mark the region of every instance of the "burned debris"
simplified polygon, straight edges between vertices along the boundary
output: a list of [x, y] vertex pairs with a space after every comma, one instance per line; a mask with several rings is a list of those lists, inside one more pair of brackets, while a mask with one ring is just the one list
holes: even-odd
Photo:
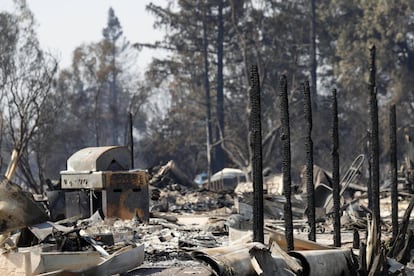
[[[110, 206], [103, 200], [113, 187], [117, 172], [97, 169], [103, 182], [94, 182], [94, 186], [88, 181], [79, 191], [86, 193], [89, 205], [83, 207], [88, 211], [82, 211], [80, 207], [72, 206], [79, 213], [75, 216], [62, 218], [53, 222], [46, 217], [44, 212], [7, 231], [20, 230], [12, 233], [4, 240], [0, 266], [1, 272], [25, 275], [37, 274], [57, 275], [67, 272], [80, 275], [109, 275], [127, 272], [127, 275], [170, 275], [174, 273], [198, 273], [202, 275], [342, 275], [353, 275], [362, 269], [367, 270], [369, 266], [395, 273], [411, 273], [412, 260], [411, 251], [413, 242], [411, 213], [414, 205], [412, 198], [405, 193], [399, 196], [401, 207], [406, 206], [406, 213], [399, 213], [401, 224], [396, 238], [391, 242], [389, 252], [378, 246], [375, 252], [377, 230], [370, 219], [371, 211], [367, 207], [366, 189], [360, 181], [360, 170], [364, 159], [362, 155], [356, 158], [340, 182], [340, 203], [342, 232], [341, 247], [333, 247], [332, 235], [333, 227], [332, 206], [327, 212], [325, 207], [330, 206], [332, 199], [326, 191], [332, 191], [331, 173], [314, 165], [316, 216], [316, 242], [307, 240], [310, 231], [306, 216], [307, 198], [299, 184], [291, 199], [292, 208], [293, 250], [288, 250], [289, 244], [285, 234], [284, 213], [285, 197], [280, 189], [267, 189], [268, 185], [263, 185], [263, 242], [254, 242], [253, 227], [253, 187], [251, 182], [240, 182], [233, 191], [211, 191], [205, 188], [179, 184], [179, 177], [169, 174], [169, 183], [165, 186], [165, 167], [160, 167], [155, 179], [149, 175], [140, 182], [136, 182], [130, 177], [125, 180], [137, 184], [145, 193], [130, 191], [136, 201], [143, 200], [145, 205], [127, 205], [117, 206], [131, 210], [128, 217], [119, 217], [109, 210]], [[391, 237], [390, 220], [387, 213], [391, 205], [389, 191], [385, 188], [381, 193], [383, 234]], [[110, 164], [118, 157], [116, 148], [91, 150], [99, 153], [92, 163], [101, 164], [107, 155]], [[74, 169], [70, 175], [73, 189], [64, 189], [70, 182], [67, 177], [68, 171], [62, 172], [63, 183], [61, 193], [73, 193], [75, 184], [73, 178], [76, 174]], [[353, 248], [355, 232], [360, 236], [362, 253]], [[33, 200], [29, 203], [42, 211], [43, 205]], [[274, 179], [281, 181], [280, 177], [266, 177], [264, 182], [272, 178], [272, 185], [278, 186]], [[73, 212], [65, 211], [63, 215], [73, 215]], [[96, 193], [103, 195], [96, 201]], [[123, 170], [123, 176], [131, 170]], [[79, 178], [89, 174], [80, 173]], [[363, 235], [367, 228], [368, 236]], [[148, 219], [144, 216], [139, 214], [148, 214]], [[136, 175], [136, 171], [132, 170], [132, 175]]]
[[31, 194], [23, 191], [18, 185], [4, 178], [0, 182], [0, 200], [1, 204], [0, 215], [0, 234], [10, 233], [11, 232], [18, 229], [46, 221], [48, 217], [46, 210], [37, 204]]

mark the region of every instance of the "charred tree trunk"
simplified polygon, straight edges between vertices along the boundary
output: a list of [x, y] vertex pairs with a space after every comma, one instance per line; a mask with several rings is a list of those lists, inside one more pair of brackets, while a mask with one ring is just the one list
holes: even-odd
[[311, 86], [312, 96], [315, 98], [317, 94], [317, 70], [316, 49], [316, 17], [315, 13], [316, 9], [315, 0], [311, 0], [311, 20], [310, 25], [311, 29], [310, 31], [311, 53]]
[[397, 129], [396, 114], [396, 108], [394, 104], [390, 108], [390, 118], [389, 116], [390, 124], [390, 147], [391, 183], [391, 195], [392, 217], [392, 239], [395, 240], [398, 234], [398, 194], [397, 187], [398, 183], [397, 172], [397, 146], [396, 133]]
[[262, 164], [262, 147], [261, 124], [260, 86], [258, 70], [257, 66], [252, 66], [251, 71], [250, 107], [251, 105], [250, 118], [250, 144], [253, 155], [252, 156], [253, 188], [253, 194], [254, 198], [253, 207], [253, 241], [264, 243], [264, 235], [263, 230], [264, 226], [263, 203], [263, 187]]
[[[217, 48], [217, 104], [216, 111], [217, 115], [216, 138], [219, 142], [224, 136], [224, 99], [223, 88], [224, 84], [223, 79], [223, 36], [224, 32], [223, 19], [223, 0], [219, 0], [218, 15], [218, 25]], [[215, 148], [215, 172], [223, 169], [225, 161], [225, 155], [221, 141]]]
[[313, 152], [312, 129], [312, 108], [311, 93], [308, 80], [306, 81], [303, 88], [304, 94], [304, 109], [306, 125], [306, 136], [305, 140], [306, 154], [306, 171], [307, 193], [307, 212], [308, 222], [310, 229], [309, 236], [309, 240], [316, 241], [315, 202], [314, 188], [313, 177]]
[[332, 172], [333, 198], [334, 220], [334, 246], [339, 247], [341, 246], [340, 219], [340, 187], [339, 164], [339, 155], [338, 151], [339, 147], [338, 119], [337, 98], [337, 93], [336, 89], [333, 89], [332, 104], [332, 118], [333, 116], [332, 125], [332, 163], [333, 167]]
[[211, 113], [210, 88], [209, 75], [208, 47], [207, 30], [207, 18], [206, 3], [204, 3], [203, 12], [203, 47], [204, 69], [204, 83], [205, 95], [206, 117], [206, 149], [207, 153], [208, 173], [208, 185], [210, 185], [211, 174], [212, 170], [211, 161], [211, 152], [212, 138]]
[[292, 215], [291, 192], [291, 161], [290, 138], [289, 112], [286, 75], [283, 75], [280, 80], [280, 92], [281, 114], [281, 139], [283, 150], [282, 172], [283, 174], [283, 188], [286, 201], [284, 208], [285, 229], [285, 233], [287, 244], [287, 250], [294, 250], [293, 223]]
[[119, 123], [118, 104], [118, 100], [117, 79], [116, 58], [116, 52], [115, 39], [113, 39], [112, 42], [112, 73], [112, 77], [110, 83], [111, 95], [112, 95], [110, 104], [112, 115], [112, 132], [111, 130], [112, 138], [112, 144], [114, 145], [118, 145], [119, 143], [118, 139], [119, 135], [119, 129], [118, 127]]

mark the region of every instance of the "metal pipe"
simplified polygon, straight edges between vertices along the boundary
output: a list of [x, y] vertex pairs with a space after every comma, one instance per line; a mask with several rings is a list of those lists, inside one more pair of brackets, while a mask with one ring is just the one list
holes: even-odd
[[289, 252], [289, 255], [299, 260], [303, 267], [303, 275], [315, 276], [328, 275], [356, 275], [355, 267], [354, 262], [352, 255], [352, 251], [348, 249], [333, 249], [331, 250], [315, 250], [297, 251], [293, 251]]
[[191, 253], [191, 256], [195, 259], [205, 262], [210, 265], [213, 270], [219, 275], [256, 275], [254, 268], [251, 262], [251, 257], [249, 251], [256, 246], [260, 248], [265, 246], [260, 243], [249, 243], [247, 244], [237, 245], [213, 248], [202, 249]]

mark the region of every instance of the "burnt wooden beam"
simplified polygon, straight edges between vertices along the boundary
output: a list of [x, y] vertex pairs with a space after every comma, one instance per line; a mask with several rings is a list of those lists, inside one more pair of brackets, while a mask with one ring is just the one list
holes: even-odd
[[397, 169], [398, 171], [397, 164], [397, 140], [396, 135], [397, 137], [396, 106], [391, 104], [389, 116], [390, 132], [390, 156], [391, 178], [391, 195], [392, 217], [392, 239], [395, 240], [398, 234], [398, 192], [397, 188], [398, 182]]
[[250, 102], [250, 145], [252, 154], [252, 158], [253, 188], [253, 241], [264, 243], [264, 232], [263, 196], [263, 187], [262, 164], [262, 147], [261, 124], [261, 115], [260, 92], [260, 85], [258, 67], [255, 65], [251, 67], [251, 75]]
[[313, 152], [312, 129], [312, 107], [311, 94], [310, 90], [309, 81], [306, 81], [303, 86], [304, 100], [304, 106], [305, 124], [306, 122], [305, 131], [306, 132], [305, 139], [306, 161], [306, 176], [307, 198], [307, 214], [309, 227], [310, 229], [308, 238], [312, 241], [316, 241], [316, 232], [315, 199], [313, 177]]
[[280, 94], [281, 116], [281, 138], [283, 153], [282, 169], [283, 177], [283, 190], [286, 201], [284, 208], [285, 232], [287, 244], [287, 249], [290, 251], [294, 249], [293, 224], [292, 214], [291, 191], [291, 160], [290, 137], [289, 112], [288, 100], [287, 85], [287, 79], [285, 75], [282, 75], [280, 79]]
[[369, 79], [370, 105], [370, 112], [371, 138], [370, 146], [371, 146], [370, 152], [372, 172], [372, 203], [373, 217], [377, 226], [379, 238], [381, 234], [380, 215], [380, 205], [379, 182], [379, 138], [378, 115], [377, 90], [376, 83], [376, 49], [374, 44], [370, 49], [370, 65], [369, 69], [370, 73]]
[[359, 249], [360, 247], [360, 238], [359, 233], [357, 229], [354, 229], [353, 232], [353, 248], [355, 249]]
[[129, 113], [129, 137], [130, 155], [131, 169], [134, 169], [134, 149], [133, 132], [133, 117], [132, 113]]
[[331, 151], [332, 159], [332, 184], [333, 192], [332, 190], [334, 217], [334, 246], [339, 247], [341, 246], [340, 219], [340, 187], [339, 164], [339, 155], [338, 151], [339, 147], [338, 119], [337, 94], [337, 90], [333, 88], [332, 95], [332, 153]]
[[368, 165], [368, 176], [367, 185], [368, 203], [368, 207], [371, 211], [372, 209], [372, 168], [371, 163], [372, 165], [371, 159], [370, 148], [371, 150], [370, 143], [371, 137], [371, 133], [368, 129], [367, 131], [367, 135], [366, 152], [369, 157], [367, 161]]

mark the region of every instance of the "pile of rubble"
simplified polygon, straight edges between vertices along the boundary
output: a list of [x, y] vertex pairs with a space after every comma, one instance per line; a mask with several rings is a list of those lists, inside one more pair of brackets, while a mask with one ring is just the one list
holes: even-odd
[[[2, 242], [2, 253], [0, 257], [0, 270], [1, 274], [22, 275], [104, 275], [122, 274], [129, 275], [182, 275], [186, 274], [209, 275], [368, 275], [367, 267], [393, 275], [413, 275], [414, 255], [413, 217], [414, 199], [413, 195], [402, 195], [399, 202], [401, 209], [400, 216], [401, 226], [398, 239], [389, 240], [389, 223], [390, 207], [387, 190], [382, 192], [382, 244], [376, 238], [378, 234], [369, 216], [365, 192], [354, 183], [352, 190], [347, 190], [347, 199], [343, 201], [342, 218], [342, 248], [332, 247], [332, 217], [322, 208], [318, 213], [317, 242], [307, 241], [309, 229], [305, 213], [307, 196], [300, 192], [292, 197], [295, 241], [293, 251], [288, 251], [283, 216], [284, 199], [275, 177], [271, 178], [273, 182], [267, 185], [268, 192], [264, 196], [265, 225], [264, 230], [265, 238], [264, 243], [253, 242], [252, 219], [252, 192], [251, 183], [240, 183], [235, 192], [213, 191], [187, 183], [180, 183], [183, 179], [177, 167], [169, 164], [168, 168], [162, 167], [153, 174], [148, 184], [149, 210], [149, 221], [136, 213], [130, 220], [113, 217], [105, 217], [101, 209], [86, 219], [75, 217], [54, 222], [48, 221], [47, 214], [41, 204], [33, 200], [32, 196], [21, 191], [18, 186], [5, 179], [0, 184], [0, 200], [5, 203], [0, 206]], [[316, 195], [322, 207], [330, 200], [325, 191], [324, 183], [320, 181], [315, 183], [321, 193]], [[360, 242], [355, 243], [355, 233], [361, 236]], [[362, 244], [365, 250], [356, 249]]]

